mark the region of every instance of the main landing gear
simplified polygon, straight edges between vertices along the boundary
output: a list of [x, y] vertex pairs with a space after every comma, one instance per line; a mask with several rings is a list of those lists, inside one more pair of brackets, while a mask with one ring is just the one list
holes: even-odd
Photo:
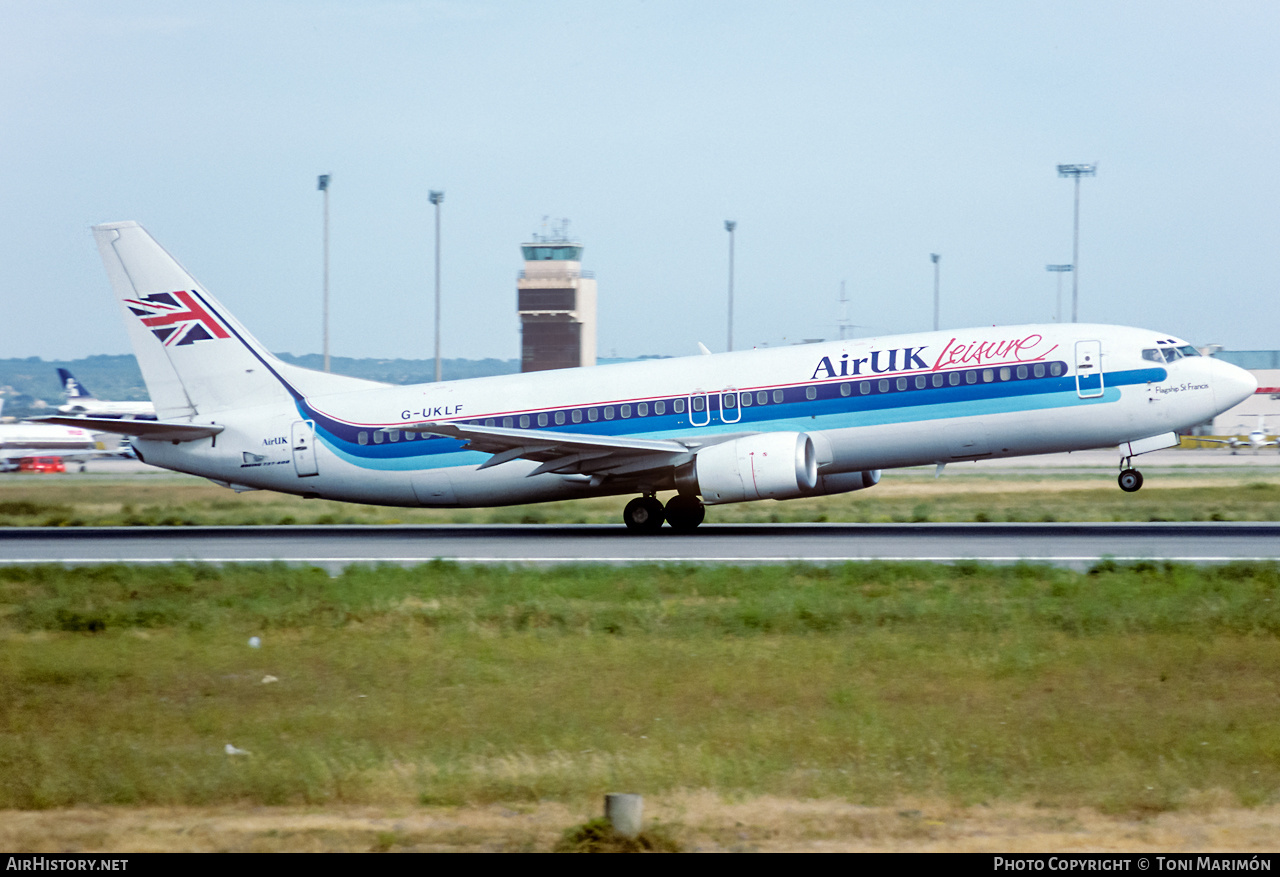
[[1127, 492], [1136, 492], [1142, 487], [1144, 478], [1138, 470], [1131, 468], [1131, 457], [1124, 457], [1121, 461], [1121, 470], [1118, 477], [1118, 483], [1121, 489]]
[[652, 495], [634, 498], [626, 506], [623, 513], [624, 522], [629, 530], [640, 533], [654, 533], [660, 530], [665, 519], [676, 532], [692, 532], [705, 518], [705, 507], [696, 497], [677, 494], [664, 506]]

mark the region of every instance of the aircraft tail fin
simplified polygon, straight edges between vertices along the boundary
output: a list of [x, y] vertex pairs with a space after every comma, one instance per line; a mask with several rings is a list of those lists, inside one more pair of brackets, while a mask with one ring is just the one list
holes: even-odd
[[215, 414], [223, 411], [298, 400], [305, 397], [352, 390], [381, 384], [299, 368], [284, 363], [272, 355], [137, 222], [102, 223], [93, 229], [104, 265], [121, 309], [135, 354], [160, 420]]
[[65, 393], [68, 400], [78, 399], [85, 400], [90, 400], [95, 398], [91, 392], [82, 383], [78, 381], [70, 371], [64, 368], [58, 368], [57, 372], [60, 378]]

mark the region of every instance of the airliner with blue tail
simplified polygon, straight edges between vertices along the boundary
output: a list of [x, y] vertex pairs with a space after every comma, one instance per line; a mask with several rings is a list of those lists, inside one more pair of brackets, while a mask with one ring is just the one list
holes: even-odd
[[[985, 327], [406, 386], [398, 386], [304, 369], [277, 359], [135, 221], [96, 225], [94, 234], [159, 419], [148, 422], [60, 417], [45, 420], [135, 436], [132, 447], [149, 464], [205, 477], [237, 491], [264, 489], [304, 496], [390, 506], [483, 507], [634, 493], [622, 516], [633, 531], [694, 530], [704, 519], [706, 505], [836, 494], [873, 487], [887, 469], [1107, 447], [1118, 447], [1121, 489], [1134, 492], [1143, 484], [1132, 457], [1178, 443], [1177, 432], [1211, 418], [1253, 394], [1257, 382], [1246, 370], [1199, 354], [1187, 341], [1153, 330], [1087, 323]], [[664, 504], [656, 495], [675, 491]]]

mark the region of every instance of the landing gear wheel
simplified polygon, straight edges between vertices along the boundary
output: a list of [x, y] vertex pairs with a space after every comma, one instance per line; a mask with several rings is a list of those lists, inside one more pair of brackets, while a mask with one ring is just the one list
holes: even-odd
[[666, 503], [665, 516], [672, 529], [678, 532], [691, 532], [702, 523], [705, 517], [705, 506], [694, 496], [677, 495]]
[[1121, 489], [1127, 492], [1136, 492], [1143, 486], [1143, 476], [1138, 470], [1130, 468], [1122, 470], [1118, 477], [1118, 482]]
[[663, 505], [654, 497], [637, 497], [629, 502], [624, 509], [623, 518], [628, 529], [634, 532], [657, 532], [662, 526], [664, 519]]

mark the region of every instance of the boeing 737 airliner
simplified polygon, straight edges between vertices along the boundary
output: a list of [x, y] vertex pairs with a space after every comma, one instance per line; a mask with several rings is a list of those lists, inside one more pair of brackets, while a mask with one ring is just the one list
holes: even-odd
[[[135, 451], [149, 464], [202, 476], [236, 490], [267, 489], [311, 497], [399, 506], [490, 506], [633, 493], [623, 519], [632, 530], [694, 529], [709, 504], [836, 494], [873, 486], [882, 469], [1119, 446], [1122, 489], [1138, 490], [1143, 478], [1129, 463], [1135, 455], [1177, 444], [1175, 431], [1209, 419], [1251, 395], [1257, 385], [1251, 373], [1199, 354], [1187, 342], [1153, 330], [1086, 324], [977, 328], [408, 386], [394, 386], [303, 369], [277, 359], [135, 222], [95, 226], [95, 236], [159, 419], [154, 422], [55, 417], [47, 420], [134, 435]], [[655, 494], [676, 490], [664, 507]]]

